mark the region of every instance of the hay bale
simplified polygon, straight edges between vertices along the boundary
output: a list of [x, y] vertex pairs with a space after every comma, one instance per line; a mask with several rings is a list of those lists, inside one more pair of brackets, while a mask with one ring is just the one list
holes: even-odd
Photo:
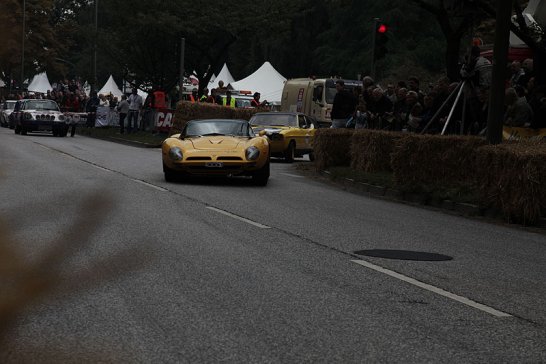
[[249, 120], [251, 116], [260, 110], [256, 109], [236, 108], [232, 108], [210, 103], [193, 103], [186, 101], [180, 101], [177, 104], [171, 129], [170, 135], [180, 133], [183, 129], [188, 121], [198, 119], [214, 119], [218, 118], [223, 119], [238, 119]]
[[341, 129], [319, 128], [315, 134], [313, 144], [313, 149], [315, 157], [315, 166], [317, 170], [323, 170], [335, 166], [350, 166], [350, 148], [351, 140], [354, 130], [352, 129]]
[[476, 170], [476, 152], [479, 147], [486, 145], [486, 141], [482, 138], [467, 136], [442, 136], [420, 135], [408, 135], [403, 138], [399, 138], [391, 155], [391, 164], [393, 171], [393, 178], [395, 183], [400, 189], [408, 191], [417, 190], [422, 186], [426, 186], [435, 190], [475, 184]]
[[377, 130], [372, 130], [363, 129], [354, 132], [351, 142], [351, 166], [353, 169], [360, 170], [367, 173], [373, 172], [392, 171], [391, 162], [391, 154], [397, 141], [407, 135], [402, 133]]
[[508, 221], [529, 225], [535, 224], [541, 216], [546, 216], [546, 142], [534, 141], [521, 141], [516, 143], [510, 143], [494, 146], [487, 146], [480, 148], [477, 157], [477, 178], [479, 186], [480, 203], [484, 206], [495, 208], [502, 212]]

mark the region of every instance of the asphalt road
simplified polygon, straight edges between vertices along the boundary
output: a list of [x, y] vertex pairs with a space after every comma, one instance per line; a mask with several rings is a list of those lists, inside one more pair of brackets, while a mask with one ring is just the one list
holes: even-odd
[[[133, 147], [84, 137], [59, 138], [43, 135], [16, 136], [12, 130], [0, 128], [0, 216], [12, 241], [4, 244], [16, 250], [24, 263], [32, 266], [61, 242], [68, 243], [53, 255], [60, 258], [41, 273], [47, 279], [54, 277], [56, 289], [24, 309], [0, 347], [0, 363], [44, 362], [229, 363], [371, 362], [408, 363], [439, 362], [546, 362], [546, 235], [354, 194], [301, 175], [295, 165], [274, 162], [268, 187], [256, 187], [244, 180], [167, 183], [163, 180], [160, 150]], [[404, 251], [438, 254], [439, 261], [406, 260], [364, 256], [362, 251], [381, 252], [400, 258]], [[88, 198], [99, 205], [85, 208]]]

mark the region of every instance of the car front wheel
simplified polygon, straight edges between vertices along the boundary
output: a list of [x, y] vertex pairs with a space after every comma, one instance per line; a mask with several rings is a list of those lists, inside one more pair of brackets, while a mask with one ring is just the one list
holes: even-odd
[[266, 164], [252, 175], [252, 180], [256, 186], [265, 186], [267, 185], [270, 174], [270, 162], [268, 161], [267, 160]]
[[180, 181], [182, 180], [182, 176], [181, 173], [178, 172], [173, 170], [168, 167], [163, 163], [163, 166], [164, 178], [166, 182], [175, 182]]
[[290, 163], [294, 162], [295, 154], [295, 142], [293, 141], [291, 141], [288, 146], [287, 150], [284, 153], [284, 158], [286, 162]]

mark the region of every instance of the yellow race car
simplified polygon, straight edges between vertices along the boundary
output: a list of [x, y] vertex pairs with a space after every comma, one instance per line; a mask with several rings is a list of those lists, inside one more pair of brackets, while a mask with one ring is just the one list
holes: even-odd
[[256, 185], [265, 186], [268, 181], [270, 173], [270, 146], [266, 137], [256, 135], [252, 129], [248, 121], [227, 119], [210, 119], [206, 120], [193, 120], [188, 122], [182, 132], [166, 139], [162, 145], [162, 156], [164, 176], [167, 182], [172, 182], [188, 176], [250, 176]]
[[316, 129], [318, 125], [314, 119], [302, 113], [292, 112], [262, 112], [256, 114], [250, 119], [250, 123], [255, 131], [262, 135], [267, 136], [270, 141], [272, 156], [284, 158], [288, 162], [293, 162], [295, 157], [301, 157], [308, 153], [310, 160], [314, 160], [313, 147], [313, 140]]

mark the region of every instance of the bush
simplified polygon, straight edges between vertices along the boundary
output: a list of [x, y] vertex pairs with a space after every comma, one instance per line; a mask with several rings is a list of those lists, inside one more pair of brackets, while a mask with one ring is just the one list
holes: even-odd
[[406, 137], [398, 139], [396, 146], [392, 154], [391, 165], [394, 171], [393, 175], [395, 184], [403, 190], [410, 191], [418, 191], [424, 187], [434, 190], [438, 189], [471, 185], [475, 183], [476, 169], [476, 152], [478, 148], [485, 145], [486, 141], [482, 138], [465, 136], [443, 136], [407, 135]]
[[351, 167], [357, 170], [365, 172], [378, 172], [383, 171], [387, 172], [392, 171], [391, 162], [391, 155], [398, 140], [406, 135], [401, 133], [375, 130], [364, 130], [356, 130], [352, 137], [351, 144]]
[[315, 165], [318, 170], [322, 170], [332, 166], [349, 166], [351, 159], [351, 140], [354, 130], [352, 129], [342, 129], [318, 128], [314, 137], [313, 148], [315, 159]]
[[480, 202], [483, 206], [496, 208], [501, 211], [509, 221], [529, 225], [535, 224], [541, 215], [546, 215], [546, 142], [534, 141], [521, 141], [516, 143], [508, 143], [496, 146], [487, 146], [480, 148], [477, 158], [477, 179], [479, 186]]
[[177, 104], [171, 130], [171, 135], [179, 133], [183, 130], [188, 121], [196, 119], [213, 119], [217, 118], [224, 119], [237, 119], [250, 120], [253, 114], [264, 110], [256, 109], [235, 108], [225, 107], [220, 105], [207, 103], [193, 103], [186, 101], [180, 101]]

